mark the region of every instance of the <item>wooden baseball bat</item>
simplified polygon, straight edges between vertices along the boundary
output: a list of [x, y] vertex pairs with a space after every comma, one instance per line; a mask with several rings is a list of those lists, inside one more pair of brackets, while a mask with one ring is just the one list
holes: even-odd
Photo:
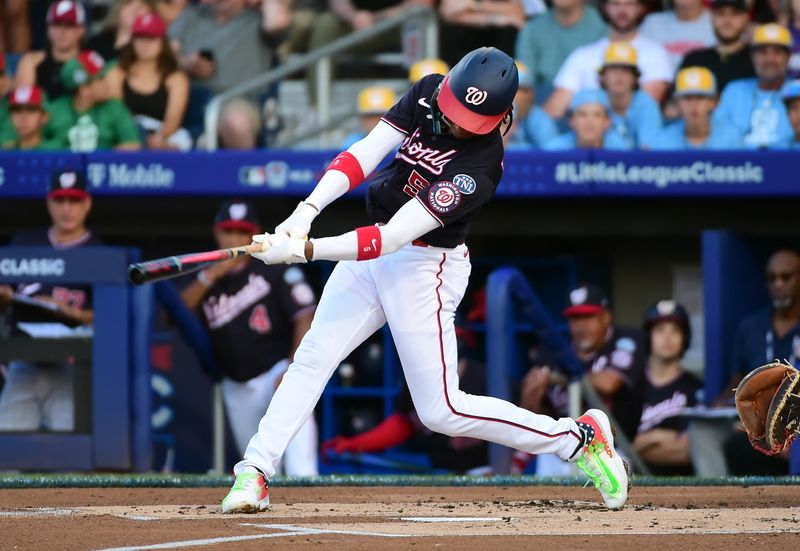
[[210, 264], [262, 251], [262, 245], [258, 243], [251, 245], [166, 257], [129, 265], [128, 270], [128, 277], [131, 282], [136, 285], [164, 280], [200, 270]]

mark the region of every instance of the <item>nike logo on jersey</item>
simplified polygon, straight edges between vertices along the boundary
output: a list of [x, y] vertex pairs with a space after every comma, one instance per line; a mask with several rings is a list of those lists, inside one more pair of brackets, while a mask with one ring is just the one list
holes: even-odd
[[425, 101], [425, 98], [420, 98], [418, 101], [419, 104], [424, 107], [430, 109], [431, 106]]
[[373, 250], [377, 250], [377, 240], [373, 238], [371, 241], [373, 249]]

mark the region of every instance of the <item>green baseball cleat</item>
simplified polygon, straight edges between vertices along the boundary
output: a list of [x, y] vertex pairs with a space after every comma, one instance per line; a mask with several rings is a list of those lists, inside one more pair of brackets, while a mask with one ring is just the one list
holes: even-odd
[[602, 495], [605, 505], [610, 509], [619, 509], [623, 508], [627, 500], [629, 485], [627, 464], [619, 455], [614, 447], [614, 437], [608, 417], [603, 411], [596, 409], [590, 409], [575, 421], [589, 434], [591, 439], [584, 449], [576, 464], [591, 480], [596, 488]]
[[238, 475], [230, 491], [222, 502], [222, 513], [256, 513], [269, 508], [268, 484], [263, 474], [257, 473], [242, 472]]

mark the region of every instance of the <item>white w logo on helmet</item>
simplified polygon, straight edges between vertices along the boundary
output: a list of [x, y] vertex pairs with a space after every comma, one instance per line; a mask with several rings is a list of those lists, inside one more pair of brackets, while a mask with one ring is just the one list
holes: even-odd
[[470, 104], [475, 105], [480, 105], [487, 99], [488, 93], [487, 91], [481, 90], [475, 87], [467, 87], [467, 93], [465, 97], [465, 101]]

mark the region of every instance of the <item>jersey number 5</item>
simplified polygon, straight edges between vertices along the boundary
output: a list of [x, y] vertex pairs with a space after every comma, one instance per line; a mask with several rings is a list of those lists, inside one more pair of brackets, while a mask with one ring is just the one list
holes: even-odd
[[260, 334], [267, 334], [271, 329], [271, 323], [267, 313], [266, 307], [262, 304], [256, 305], [251, 313], [249, 320], [249, 327], [254, 331]]
[[408, 183], [404, 187], [403, 191], [408, 195], [413, 198], [423, 189], [429, 185], [429, 182], [424, 178], [415, 170], [413, 170], [408, 179]]

